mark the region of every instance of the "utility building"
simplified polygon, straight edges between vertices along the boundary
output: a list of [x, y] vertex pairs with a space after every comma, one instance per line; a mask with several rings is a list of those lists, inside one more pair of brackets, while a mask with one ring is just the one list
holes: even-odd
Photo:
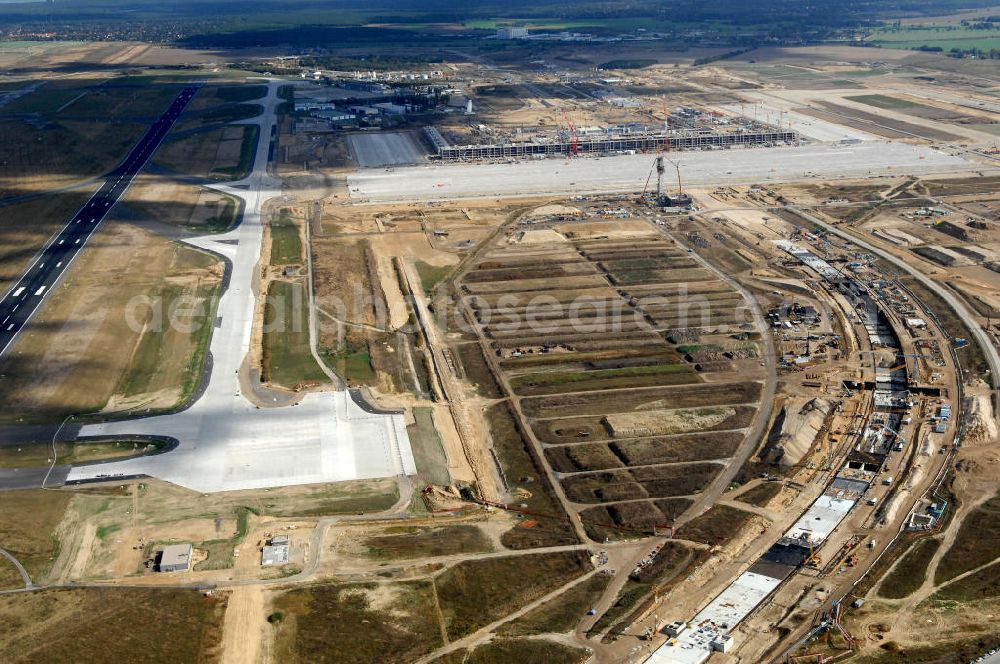
[[186, 544], [175, 544], [166, 546], [160, 554], [158, 568], [159, 572], [182, 572], [190, 570], [190, 563], [193, 549], [191, 543]]

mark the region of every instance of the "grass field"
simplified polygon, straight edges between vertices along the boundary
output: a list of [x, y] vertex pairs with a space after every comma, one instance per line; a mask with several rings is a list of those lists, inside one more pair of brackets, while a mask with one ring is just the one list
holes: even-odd
[[355, 339], [349, 334], [342, 347], [336, 351], [326, 349], [323, 353], [325, 361], [342, 379], [350, 385], [359, 385], [372, 384], [377, 380], [377, 375], [373, 365], [370, 348], [367, 339]]
[[65, 88], [54, 87], [50, 83], [7, 104], [3, 108], [3, 113], [28, 113], [49, 114], [53, 113], [79, 96], [87, 94], [87, 88], [82, 86]]
[[257, 104], [226, 104], [228, 105], [214, 107], [199, 113], [198, 117], [202, 123], [230, 123], [253, 118], [258, 116], [263, 111], [263, 107]]
[[[58, 463], [63, 464], [72, 464], [99, 461], [142, 454], [147, 447], [147, 443], [127, 442], [79, 442], [77, 443], [57, 443], [55, 447]], [[30, 443], [19, 445], [0, 445], [0, 468], [22, 468], [47, 466], [51, 463], [52, 447], [47, 443]], [[148, 447], [156, 447], [151, 442]]]
[[970, 602], [993, 598], [1000, 596], [1000, 562], [989, 566], [943, 587], [934, 594], [931, 599], [935, 600], [965, 602]]
[[389, 533], [366, 538], [363, 542], [363, 546], [367, 547], [367, 555], [372, 558], [384, 560], [392, 560], [450, 555], [456, 554], [492, 552], [493, 548], [489, 541], [478, 527], [471, 525], [453, 525], [429, 528], [409, 527], [402, 526], [392, 529]]
[[236, 529], [231, 537], [203, 541], [195, 544], [196, 548], [207, 552], [206, 558], [194, 565], [194, 570], [201, 571], [206, 570], [229, 569], [234, 565], [234, 549], [243, 541], [247, 533], [249, 515], [257, 511], [241, 505], [234, 510], [236, 518]]
[[880, 108], [894, 110], [900, 110], [919, 106], [919, 104], [895, 97], [879, 94], [866, 94], [866, 95], [847, 96], [846, 99], [873, 106]]
[[990, 634], [970, 639], [950, 640], [943, 634], [940, 643], [930, 646], [906, 647], [894, 642], [883, 643], [880, 648], [868, 650], [864, 653], [850, 658], [851, 662], [857, 664], [968, 664], [992, 649], [1000, 646], [1000, 635]]
[[432, 416], [433, 409], [429, 407], [413, 407], [412, 412], [415, 423], [406, 427], [418, 472], [426, 482], [442, 486], [450, 484], [450, 477], [447, 467], [447, 460], [441, 439], [433, 423]]
[[636, 501], [607, 505], [600, 505], [584, 510], [580, 516], [589, 537], [596, 542], [617, 541], [652, 535], [654, 528], [662, 528], [671, 524], [690, 507], [693, 501], [687, 498], [663, 498], [665, 499]]
[[696, 383], [701, 380], [690, 365], [682, 364], [661, 364], [649, 366], [570, 372], [553, 372], [519, 375], [510, 380], [511, 386], [517, 393], [526, 396], [532, 396], [568, 392], [576, 392], [659, 385], [674, 385]]
[[456, 346], [457, 353], [466, 379], [475, 385], [477, 392], [482, 396], [489, 398], [501, 398], [503, 393], [485, 359], [478, 343], [466, 343]]
[[940, 584], [961, 574], [994, 560], [998, 554], [996, 546], [997, 539], [1000, 534], [1000, 493], [981, 505], [966, 516], [952, 545], [940, 562], [935, 573], [935, 583]]
[[[160, 305], [155, 312], [150, 313], [126, 371], [122, 376], [115, 393], [128, 397], [172, 389], [177, 391], [176, 403], [182, 403], [190, 397], [198, 383], [210, 340], [219, 284], [209, 283], [189, 289], [178, 285], [167, 285], [158, 294]], [[199, 260], [208, 261], [208, 256], [198, 254]], [[187, 357], [186, 363], [177, 361]]]
[[395, 505], [399, 500], [398, 487], [393, 479], [387, 479], [379, 482], [368, 480], [351, 483], [337, 483], [322, 485], [311, 485], [308, 489], [311, 493], [307, 500], [283, 501], [279, 504], [271, 493], [267, 500], [254, 501], [254, 509], [262, 513], [277, 516], [318, 516], [342, 514], [352, 514], [384, 511]]
[[522, 408], [527, 416], [544, 418], [568, 416], [603, 415], [608, 413], [657, 408], [682, 408], [703, 407], [715, 405], [748, 403], [756, 401], [760, 394], [760, 383], [744, 383], [663, 387], [640, 390], [607, 390], [599, 393], [534, 397], [523, 399]]
[[972, 129], [973, 129], [1000, 137], [1000, 123], [995, 124], [971, 124], [967, 126]]
[[590, 570], [589, 556], [584, 551], [574, 551], [466, 561], [448, 569], [436, 577], [435, 584], [448, 635], [452, 639], [458, 639], [514, 611]]
[[17, 589], [25, 587], [23, 579], [13, 563], [9, 561], [6, 557], [0, 557], [0, 590]]
[[557, 597], [545, 603], [519, 618], [503, 625], [497, 630], [498, 634], [505, 636], [527, 636], [550, 633], [564, 633], [572, 631], [580, 620], [586, 616], [586, 612], [597, 602], [610, 582], [611, 577], [604, 575], [594, 575], [589, 579], [578, 584]]
[[754, 514], [723, 505], [715, 505], [707, 512], [686, 523], [678, 531], [677, 536], [681, 538], [710, 545], [723, 545], [739, 534], [742, 528], [753, 518]]
[[650, 591], [650, 585], [629, 579], [625, 583], [614, 602], [587, 632], [588, 637], [594, 637], [609, 628], [630, 613], [643, 599]]
[[57, 122], [28, 122], [0, 117], [0, 153], [5, 157], [0, 162], [0, 198], [56, 188], [100, 175], [110, 170], [125, 156], [132, 145], [143, 133], [145, 125], [141, 123], [119, 122], [99, 122], [75, 120], [61, 120]]
[[884, 579], [879, 589], [879, 596], [891, 599], [901, 599], [907, 597], [918, 589], [924, 581], [929, 563], [941, 544], [940, 540], [925, 538], [914, 543], [904, 556]]
[[421, 281], [421, 285], [426, 294], [430, 294], [434, 287], [444, 279], [452, 269], [451, 266], [434, 266], [422, 261], [415, 261], [414, 265]]
[[324, 383], [329, 379], [317, 364], [310, 351], [309, 338], [309, 320], [307, 298], [302, 284], [279, 281], [273, 281], [269, 287], [264, 322], [265, 330], [263, 334], [263, 376], [265, 380], [291, 388], [298, 388], [309, 384]]
[[275, 599], [271, 622], [276, 625], [274, 649], [277, 661], [353, 664], [368, 664], [372, 662], [402, 663], [411, 662], [443, 645], [434, 607], [433, 588], [429, 580], [388, 584], [329, 584], [294, 589]]
[[35, 583], [41, 582], [60, 551], [60, 541], [53, 535], [73, 496], [70, 492], [37, 490], [0, 492], [0, 546], [19, 559]]
[[85, 91], [59, 111], [59, 116], [70, 117], [80, 117], [104, 119], [125, 117], [154, 118], [167, 109], [180, 90], [180, 85], [157, 85], [138, 87], [126, 87], [101, 85]]
[[763, 507], [772, 499], [780, 493], [783, 486], [782, 482], [763, 482], [737, 496], [734, 500], [756, 506]]
[[589, 659], [589, 654], [585, 649], [572, 647], [553, 641], [542, 639], [496, 639], [474, 649], [471, 653], [466, 653], [459, 661], [463, 664], [509, 664], [513, 662], [529, 663], [536, 662], [548, 664], [581, 664]]
[[282, 208], [277, 215], [272, 217], [269, 227], [271, 240], [271, 253], [270, 264], [275, 265], [292, 265], [302, 263], [302, 244], [297, 225], [292, 221], [288, 208]]
[[897, 31], [887, 29], [875, 31], [868, 41], [886, 48], [915, 49], [922, 47], [939, 47], [946, 51], [956, 48], [964, 50], [974, 49], [989, 50], [993, 48], [1000, 48], [1000, 30], [977, 30], [960, 26], [909, 26]]
[[663, 498], [695, 494], [703, 490], [720, 471], [722, 466], [716, 464], [699, 463], [680, 466], [655, 466], [571, 476], [560, 480], [568, 499], [578, 503], [596, 504], [646, 498]]
[[226, 102], [246, 102], [266, 96], [267, 92], [267, 86], [263, 85], [224, 85], [217, 88], [214, 95], [220, 100]]
[[522, 488], [529, 492], [531, 496], [519, 499], [531, 512], [552, 515], [548, 518], [537, 519], [537, 525], [531, 528], [516, 526], [502, 536], [504, 546], [515, 549], [533, 548], [578, 543], [568, 518], [554, 494], [542, 466], [543, 461], [536, 457], [533, 449], [520, 430], [508, 404], [500, 403], [487, 408], [486, 415], [490, 435], [511, 490]]
[[220, 167], [213, 169], [212, 174], [221, 177], [221, 179], [238, 180], [247, 176], [253, 166], [253, 162], [256, 152], [259, 129], [256, 125], [248, 125], [243, 128], [243, 135], [238, 163], [232, 167]]
[[197, 590], [89, 588], [49, 590], [33, 593], [0, 597], [0, 620], [5, 625], [0, 634], [0, 648], [4, 661], [9, 663], [68, 662], [95, 664], [112, 661], [140, 661], [152, 664], [176, 662], [205, 662], [217, 660], [226, 605], [225, 592], [207, 599]]

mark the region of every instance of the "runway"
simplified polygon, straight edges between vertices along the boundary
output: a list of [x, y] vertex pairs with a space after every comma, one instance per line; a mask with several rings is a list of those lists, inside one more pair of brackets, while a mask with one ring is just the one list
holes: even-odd
[[121, 196], [126, 192], [133, 179], [142, 169], [155, 152], [181, 113], [198, 90], [198, 86], [191, 85], [183, 88], [165, 112], [147, 131], [117, 168], [106, 176], [102, 185], [64, 227], [50, 239], [19, 279], [0, 300], [0, 357], [12, 346], [37, 310]]

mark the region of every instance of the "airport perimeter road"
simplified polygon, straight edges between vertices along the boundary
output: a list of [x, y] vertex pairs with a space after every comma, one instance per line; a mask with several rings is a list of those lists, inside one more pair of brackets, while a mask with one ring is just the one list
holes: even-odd
[[184, 87], [165, 112], [147, 131], [117, 168], [106, 176], [100, 188], [64, 227], [53, 236], [20, 278], [0, 300], [0, 357], [8, 350], [47, 296], [106, 216], [153, 154], [198, 89], [195, 85]]

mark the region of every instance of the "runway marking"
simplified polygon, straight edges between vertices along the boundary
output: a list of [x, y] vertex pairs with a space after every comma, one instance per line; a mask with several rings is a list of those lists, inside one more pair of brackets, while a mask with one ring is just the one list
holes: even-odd
[[13, 329], [15, 325], [15, 324], [11, 323], [7, 328], [7, 331], [9, 331]]
[[42, 286], [35, 291], [34, 295], [36, 296], [40, 296], [46, 290], [46, 286]]
[[26, 287], [20, 287], [13, 293], [13, 297], [16, 298], [17, 297], [26, 290]]

